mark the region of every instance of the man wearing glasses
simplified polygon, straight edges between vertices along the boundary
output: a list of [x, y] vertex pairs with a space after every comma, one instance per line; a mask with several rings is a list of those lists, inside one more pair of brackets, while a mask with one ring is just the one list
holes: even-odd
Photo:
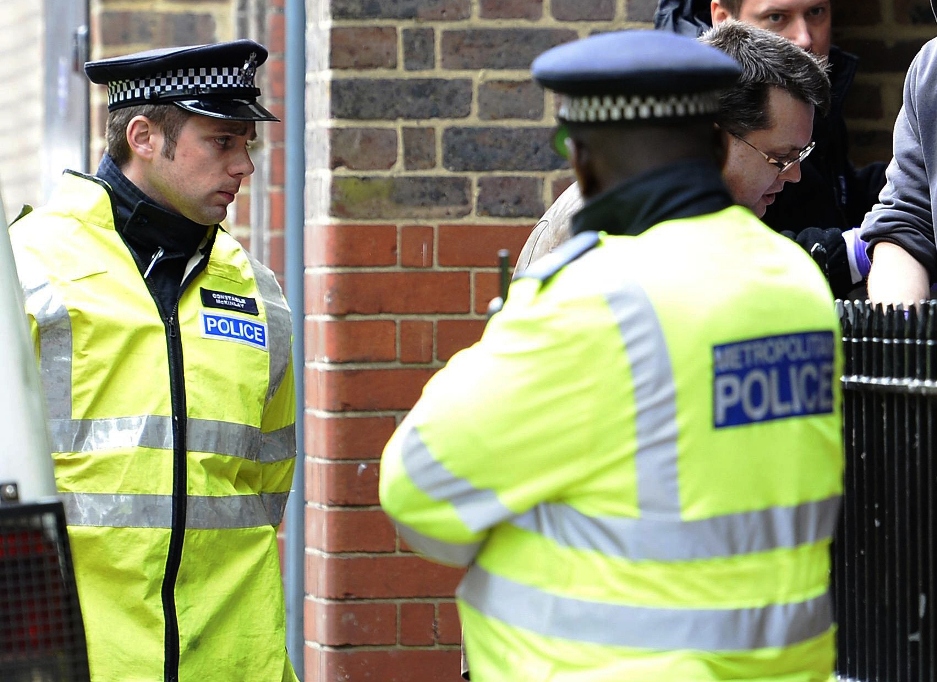
[[[751, 209], [760, 219], [786, 183], [797, 183], [801, 177], [800, 163], [813, 149], [812, 133], [815, 108], [825, 112], [829, 105], [829, 82], [822, 66], [817, 58], [774, 33], [736, 21], [727, 21], [706, 33], [699, 39], [727, 53], [739, 62], [743, 73], [736, 86], [723, 92], [716, 118], [725, 154], [722, 177], [735, 202]], [[535, 228], [520, 254], [515, 272], [520, 272], [535, 259], [550, 251], [568, 238], [570, 218], [582, 207], [580, 188], [574, 184], [557, 199]]]

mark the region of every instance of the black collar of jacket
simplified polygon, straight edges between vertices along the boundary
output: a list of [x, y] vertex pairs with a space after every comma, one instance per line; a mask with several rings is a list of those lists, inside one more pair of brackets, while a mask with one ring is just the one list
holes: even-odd
[[840, 116], [843, 102], [854, 79], [857, 71], [859, 59], [856, 55], [845, 51], [834, 45], [830, 47], [829, 59], [830, 69], [828, 74], [831, 82], [831, 108], [830, 115]]
[[204, 239], [209, 228], [159, 206], [127, 178], [109, 155], [105, 154], [95, 175], [110, 185], [115, 217], [115, 228], [131, 249], [139, 262], [149, 263], [154, 253], [160, 248], [169, 256], [184, 256], [186, 260], [192, 257]]
[[654, 225], [667, 220], [692, 217], [716, 212], [729, 207], [734, 203], [721, 178], [720, 170], [714, 161], [700, 159], [672, 164], [644, 173], [617, 186], [590, 200], [572, 219], [572, 234], [578, 234], [587, 231], [596, 231], [616, 235], [638, 235]]

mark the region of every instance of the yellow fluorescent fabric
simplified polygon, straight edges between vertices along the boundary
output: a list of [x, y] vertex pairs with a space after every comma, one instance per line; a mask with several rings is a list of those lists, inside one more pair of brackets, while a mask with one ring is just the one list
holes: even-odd
[[[291, 482], [295, 456], [294, 391], [290, 353], [289, 311], [271, 272], [255, 261], [229, 236], [219, 229], [207, 265], [182, 292], [173, 329], [180, 342], [184, 380], [171, 396], [168, 331], [128, 251], [114, 227], [107, 190], [91, 179], [67, 174], [50, 203], [14, 224], [10, 229], [48, 404], [58, 487], [65, 502], [93, 680], [163, 680], [166, 620], [163, 590], [172, 528], [184, 534], [178, 573], [168, 593], [177, 615], [180, 681], [223, 680], [295, 680], [285, 649], [285, 621], [276, 533]], [[207, 335], [204, 314], [221, 312], [232, 326], [243, 320], [256, 337], [261, 324], [266, 331], [266, 341], [236, 342]], [[205, 307], [199, 295], [201, 288], [257, 301], [257, 316]], [[184, 499], [185, 528], [173, 519], [172, 497]]]
[[745, 210], [735, 206], [713, 215], [661, 223], [636, 237], [610, 236], [548, 281], [516, 280], [504, 309], [492, 318], [479, 344], [456, 355], [431, 381], [384, 451], [380, 484], [381, 503], [411, 545], [439, 561], [472, 566], [458, 592], [472, 677], [481, 680], [820, 680], [832, 672], [833, 632], [828, 595], [829, 545], [839, 510], [842, 469], [839, 329], [828, 286], [812, 261], [793, 242], [773, 233]]

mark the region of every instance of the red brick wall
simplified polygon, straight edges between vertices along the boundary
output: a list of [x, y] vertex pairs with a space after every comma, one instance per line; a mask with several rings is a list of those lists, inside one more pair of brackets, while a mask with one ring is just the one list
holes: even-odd
[[937, 26], [928, 0], [834, 0], [834, 42], [844, 49], [858, 55], [861, 61], [855, 83], [846, 100], [846, 113], [851, 135], [851, 156], [858, 165], [877, 160], [888, 160], [891, 156], [892, 127], [901, 105], [902, 85], [906, 71], [913, 57], [924, 43], [937, 35]]
[[457, 0], [322, 0], [331, 19], [326, 67], [331, 69], [329, 110], [321, 122], [322, 157], [309, 162], [329, 176], [323, 210], [310, 216], [308, 253], [307, 436], [309, 446], [306, 680], [458, 681], [460, 625], [451, 596], [462, 572], [425, 562], [408, 551], [378, 507], [378, 469], [382, 447], [429, 377], [457, 351], [480, 337], [488, 301], [498, 293], [497, 249], [507, 247], [515, 258], [535, 221], [570, 179], [550, 145], [553, 104], [529, 79], [529, 62], [547, 47], [596, 31], [624, 25], [629, 17], [625, 1]]

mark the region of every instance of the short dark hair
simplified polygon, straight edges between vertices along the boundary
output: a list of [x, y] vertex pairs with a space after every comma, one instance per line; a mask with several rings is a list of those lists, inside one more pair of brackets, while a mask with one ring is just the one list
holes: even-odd
[[107, 119], [105, 135], [107, 152], [112, 158], [118, 167], [122, 168], [130, 161], [131, 153], [126, 134], [128, 124], [135, 116], [143, 116], [147, 118], [162, 131], [165, 141], [162, 154], [169, 159], [173, 158], [178, 136], [183, 126], [192, 113], [174, 105], [168, 104], [147, 104], [122, 108], [110, 112]]
[[737, 84], [720, 95], [720, 108], [715, 120], [723, 130], [738, 135], [771, 127], [772, 123], [767, 109], [768, 97], [772, 87], [786, 92], [796, 99], [813, 106], [825, 116], [830, 107], [830, 83], [824, 60], [806, 51], [779, 35], [735, 20], [728, 20], [703, 34], [700, 40], [728, 54], [741, 65], [742, 74]]

